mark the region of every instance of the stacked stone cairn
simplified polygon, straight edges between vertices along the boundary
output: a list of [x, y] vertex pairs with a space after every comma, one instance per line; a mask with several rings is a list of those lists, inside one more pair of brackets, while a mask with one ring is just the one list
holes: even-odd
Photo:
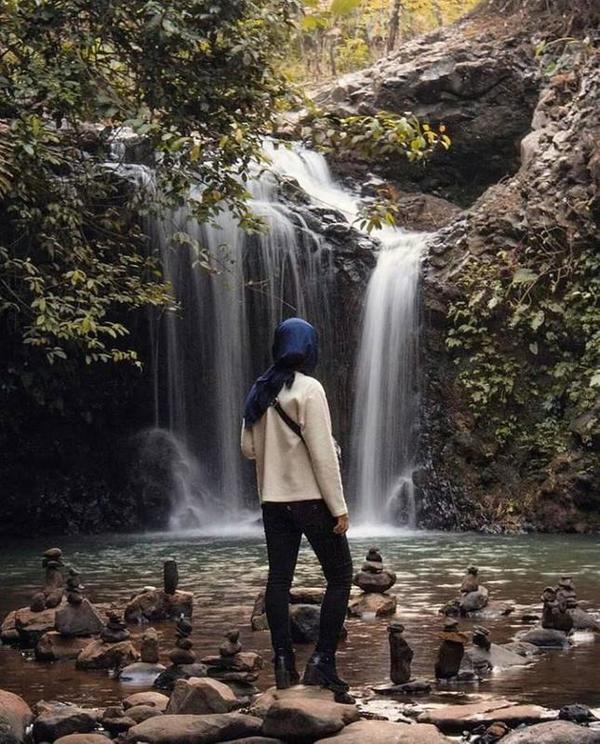
[[100, 614], [88, 599], [83, 594], [84, 588], [80, 581], [80, 572], [72, 566], [69, 570], [66, 589], [67, 599], [67, 605], [56, 612], [55, 629], [62, 637], [83, 637], [95, 635], [104, 631], [104, 622]]
[[31, 609], [34, 610], [34, 603], [40, 611], [46, 608], [54, 608], [61, 604], [64, 594], [64, 579], [63, 572], [64, 564], [62, 560], [62, 550], [59, 548], [52, 548], [44, 552], [42, 564], [45, 570], [45, 583], [42, 592], [44, 599], [44, 606], [41, 608], [41, 599], [39, 594], [33, 597]]
[[395, 614], [397, 605], [396, 597], [387, 593], [390, 588], [396, 583], [396, 574], [384, 566], [382, 555], [378, 548], [373, 547], [368, 552], [359, 572], [354, 576], [354, 584], [364, 592], [350, 601], [348, 610], [350, 615], [358, 617], [367, 617], [371, 616], [380, 617]]
[[441, 613], [450, 616], [466, 616], [479, 611], [487, 606], [489, 599], [489, 590], [479, 582], [479, 571], [477, 567], [473, 566], [469, 566], [466, 574], [461, 584], [460, 593], [458, 597], [450, 601], [441, 609]]
[[435, 675], [437, 679], [443, 680], [447, 680], [458, 677], [461, 665], [465, 651], [465, 647], [469, 640], [466, 633], [459, 631], [459, 625], [457, 620], [448, 616], [444, 622], [443, 629], [439, 636], [442, 642], [438, 651], [435, 667]]
[[414, 653], [409, 645], [403, 635], [405, 628], [401, 623], [396, 622], [388, 625], [388, 637], [390, 649], [390, 677], [393, 683], [397, 685], [402, 685], [411, 681], [411, 665]]
[[206, 665], [208, 676], [233, 685], [242, 693], [250, 693], [254, 688], [253, 683], [257, 680], [263, 665], [263, 659], [259, 654], [252, 652], [243, 652], [239, 637], [239, 630], [233, 629], [225, 633], [225, 642], [221, 644], [218, 655], [208, 656], [202, 659], [202, 663]]
[[118, 612], [111, 610], [106, 613], [107, 621], [106, 627], [101, 631], [101, 639], [106, 643], [120, 643], [129, 640], [131, 634], [130, 633]]
[[152, 587], [146, 587], [140, 592], [133, 596], [125, 608], [125, 620], [129, 623], [136, 623], [141, 624], [146, 622], [161, 621], [176, 619], [182, 616], [191, 617], [193, 610], [193, 593], [178, 589], [179, 578], [176, 560], [171, 558], [165, 561], [163, 565], [163, 590]]
[[176, 627], [176, 638], [175, 647], [169, 653], [169, 658], [174, 666], [180, 666], [194, 664], [196, 660], [196, 655], [193, 649], [193, 643], [190, 637], [193, 629], [192, 624], [182, 616], [178, 621]]
[[542, 627], [545, 629], [552, 629], [561, 631], [567, 634], [573, 629], [573, 619], [571, 615], [568, 611], [569, 603], [572, 599], [566, 597], [560, 590], [553, 587], [546, 587], [543, 592], [541, 598], [543, 606], [542, 615]]

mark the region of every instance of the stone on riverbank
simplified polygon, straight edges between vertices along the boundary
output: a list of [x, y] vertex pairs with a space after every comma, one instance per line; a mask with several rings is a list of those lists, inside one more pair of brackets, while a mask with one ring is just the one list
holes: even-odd
[[250, 709], [250, 714], [261, 718], [265, 718], [271, 706], [276, 702], [280, 700], [294, 700], [301, 699], [318, 700], [326, 702], [334, 702], [334, 693], [327, 689], [315, 686], [306, 686], [301, 685], [295, 685], [287, 689], [280, 690], [275, 687], [268, 688], [266, 691], [256, 697]]
[[330, 741], [334, 744], [445, 744], [450, 742], [435, 726], [427, 724], [418, 724], [396, 723], [388, 721], [377, 721], [361, 720], [346, 726], [339, 734], [319, 740], [316, 744], [325, 744]]
[[127, 717], [132, 719], [136, 723], [140, 723], [151, 718], [158, 716], [163, 715], [163, 712], [152, 706], [146, 705], [137, 705], [127, 709], [126, 713]]
[[155, 708], [162, 712], [166, 711], [169, 703], [169, 697], [161, 693], [152, 691], [145, 691], [132, 694], [123, 700], [123, 706], [125, 710], [137, 706], [147, 706]]
[[49, 631], [42, 636], [35, 647], [35, 656], [38, 661], [56, 661], [68, 659], [76, 659], [84, 648], [90, 643], [89, 638], [75, 637], [66, 637], [55, 631]]
[[526, 642], [542, 648], [564, 648], [568, 646], [570, 642], [567, 636], [563, 631], [547, 628], [538, 627], [530, 630], [523, 635], [519, 637], [520, 641]]
[[28, 704], [19, 696], [11, 692], [0, 689], [0, 730], [2, 738], [9, 736], [20, 742], [24, 740], [27, 727], [33, 719], [33, 714]]
[[87, 599], [83, 599], [79, 604], [68, 604], [57, 611], [55, 618], [55, 627], [58, 633], [65, 637], [78, 636], [91, 636], [100, 633], [104, 630], [105, 625], [101, 616], [91, 603]]
[[600, 730], [587, 728], [567, 721], [552, 721], [531, 726], [519, 731], [514, 731], [501, 739], [502, 744], [600, 744]]
[[397, 608], [397, 599], [395, 595], [374, 593], [364, 593], [359, 596], [351, 599], [349, 603], [348, 610], [349, 615], [355, 617], [362, 617], [366, 615], [372, 615], [376, 617], [382, 617], [394, 615]]
[[263, 731], [265, 735], [283, 739], [290, 742], [314, 741], [336, 733], [350, 723], [358, 720], [360, 716], [357, 708], [353, 705], [346, 705], [328, 701], [304, 697], [278, 699], [269, 708], [264, 720]]
[[57, 611], [54, 607], [38, 612], [34, 612], [28, 607], [17, 610], [14, 617], [15, 628], [19, 636], [19, 642], [26, 647], [34, 647], [45, 633], [55, 629], [55, 622]]
[[522, 705], [503, 699], [482, 701], [464, 705], [452, 705], [441, 708], [426, 711], [420, 714], [416, 720], [420, 723], [429, 723], [434, 725], [444, 733], [455, 734], [483, 725], [489, 725], [496, 721], [503, 722], [512, 727], [525, 723], [530, 724], [554, 718], [556, 715], [538, 705]]
[[98, 733], [78, 733], [74, 734], [70, 734], [57, 739], [54, 744], [110, 744], [111, 740], [107, 737]]
[[200, 715], [212, 713], [227, 713], [239, 706], [238, 700], [232, 690], [225, 684], [217, 680], [206, 678], [192, 678], [188, 680], [177, 680], [166, 711], [167, 714], [189, 714]]
[[132, 598], [125, 608], [124, 615], [126, 622], [140, 624], [147, 621], [161, 621], [178, 618], [182, 615], [189, 618], [193, 613], [193, 593], [177, 590], [172, 594], [167, 594], [164, 590], [147, 589]]
[[76, 665], [78, 669], [119, 669], [133, 663], [139, 659], [139, 654], [133, 645], [130, 641], [126, 641], [110, 644], [99, 639], [91, 642], [83, 649], [77, 658]]
[[32, 735], [35, 742], [53, 742], [57, 739], [76, 733], [88, 733], [94, 730], [96, 723], [96, 714], [91, 711], [69, 705], [63, 707], [51, 709], [38, 716], [33, 723]]
[[233, 712], [222, 714], [196, 715], [166, 715], [149, 719], [131, 728], [126, 735], [126, 740], [130, 742], [147, 742], [151, 744], [213, 744], [217, 742], [223, 742], [261, 734], [262, 720], [249, 715]]

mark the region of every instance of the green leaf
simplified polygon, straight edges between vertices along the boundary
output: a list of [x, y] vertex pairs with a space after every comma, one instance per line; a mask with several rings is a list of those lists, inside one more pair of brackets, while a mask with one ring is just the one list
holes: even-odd
[[538, 279], [538, 275], [530, 269], [526, 268], [520, 268], [514, 273], [512, 283], [517, 285], [522, 284], [529, 284], [534, 282]]

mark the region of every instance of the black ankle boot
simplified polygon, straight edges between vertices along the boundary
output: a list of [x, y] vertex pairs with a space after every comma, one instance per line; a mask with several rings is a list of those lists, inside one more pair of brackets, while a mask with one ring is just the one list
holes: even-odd
[[273, 660], [276, 685], [277, 689], [286, 689], [293, 685], [298, 684], [300, 678], [295, 666], [295, 654], [293, 649], [276, 649]]
[[315, 652], [308, 661], [303, 678], [303, 684], [308, 685], [319, 685], [333, 691], [336, 702], [349, 703], [355, 703], [354, 699], [348, 694], [349, 685], [342, 679], [338, 676], [336, 668], [334, 655], [320, 652]]

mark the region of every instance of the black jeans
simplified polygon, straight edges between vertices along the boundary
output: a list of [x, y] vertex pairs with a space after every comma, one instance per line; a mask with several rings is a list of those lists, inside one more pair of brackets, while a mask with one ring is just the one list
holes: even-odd
[[265, 601], [267, 617], [274, 649], [286, 649], [292, 646], [289, 617], [289, 593], [297, 560], [302, 534], [306, 536], [320, 563], [327, 581], [327, 587], [321, 609], [319, 639], [316, 649], [323, 653], [335, 653], [340, 633], [345, 620], [352, 579], [352, 561], [346, 536], [335, 534], [333, 530], [336, 520], [321, 499], [286, 503], [264, 502], [263, 507], [263, 517], [269, 564], [269, 573]]

